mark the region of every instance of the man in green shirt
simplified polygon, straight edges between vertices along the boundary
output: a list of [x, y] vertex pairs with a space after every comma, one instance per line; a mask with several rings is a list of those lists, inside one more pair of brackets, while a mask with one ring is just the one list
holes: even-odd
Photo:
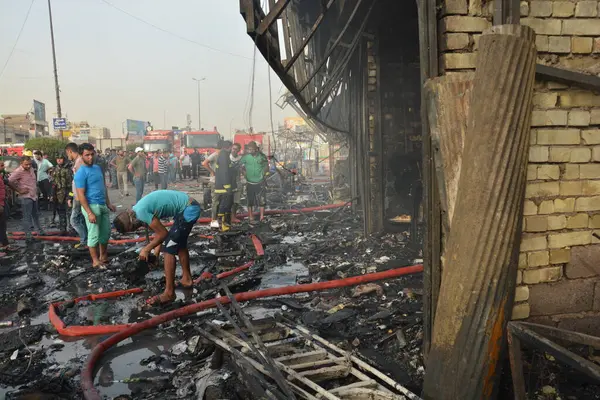
[[260, 206], [260, 221], [264, 220], [264, 212], [266, 204], [266, 191], [265, 178], [268, 174], [269, 168], [267, 157], [258, 149], [256, 142], [252, 141], [248, 143], [246, 148], [248, 153], [243, 156], [240, 161], [240, 165], [244, 168], [247, 185], [248, 213], [250, 223], [254, 223], [254, 216], [253, 212], [256, 205]]
[[115, 168], [116, 172], [116, 179], [118, 184], [118, 188], [122, 195], [129, 196], [128, 192], [127, 177], [127, 167], [130, 162], [129, 158], [125, 154], [123, 150], [119, 150], [116, 156], [112, 159], [111, 163], [111, 167]]

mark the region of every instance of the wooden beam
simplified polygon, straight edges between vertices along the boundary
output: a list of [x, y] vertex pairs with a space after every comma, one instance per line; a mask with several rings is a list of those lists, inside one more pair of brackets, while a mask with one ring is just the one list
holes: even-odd
[[295, 53], [287, 62], [284, 69], [286, 74], [301, 54], [303, 53], [304, 49], [308, 44], [308, 43], [312, 38], [321, 24], [324, 19], [326, 13], [331, 7], [336, 0], [329, 0], [328, 4], [324, 6], [324, 9], [315, 22], [312, 27], [311, 30]]
[[286, 7], [291, 0], [279, 0], [274, 7], [270, 9], [268, 14], [266, 16], [260, 23], [257, 29], [257, 34], [261, 35], [264, 34], [279, 17]]
[[577, 86], [586, 89], [596, 91], [600, 91], [600, 77], [564, 69], [540, 64], [536, 64], [536, 78], [547, 81], [552, 81]]

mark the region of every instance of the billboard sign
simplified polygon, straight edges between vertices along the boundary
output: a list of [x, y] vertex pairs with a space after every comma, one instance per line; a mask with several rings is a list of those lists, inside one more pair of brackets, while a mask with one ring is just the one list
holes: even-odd
[[305, 120], [301, 117], [287, 117], [285, 118], [284, 119], [284, 125], [285, 129], [296, 131], [306, 129], [306, 124]]
[[146, 130], [148, 126], [148, 122], [144, 121], [134, 120], [127, 119], [126, 122], [126, 137], [127, 143], [142, 143], [144, 135], [146, 134]]
[[62, 130], [67, 129], [67, 122], [66, 118], [53, 118], [53, 124], [54, 130]]
[[33, 100], [34, 112], [34, 120], [37, 122], [47, 121], [46, 120], [45, 104], [39, 101], [35, 100]]

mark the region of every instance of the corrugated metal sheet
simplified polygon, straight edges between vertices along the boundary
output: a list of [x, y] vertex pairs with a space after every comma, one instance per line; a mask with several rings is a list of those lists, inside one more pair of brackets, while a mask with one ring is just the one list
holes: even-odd
[[503, 26], [495, 28], [481, 37], [464, 149], [459, 188], [450, 235], [447, 243], [446, 260], [433, 331], [433, 339], [427, 363], [424, 393], [425, 399], [448, 400], [490, 399], [495, 397], [500, 374], [500, 362], [506, 339], [506, 325], [510, 317], [515, 288], [525, 183], [536, 54], [533, 30], [523, 26]]

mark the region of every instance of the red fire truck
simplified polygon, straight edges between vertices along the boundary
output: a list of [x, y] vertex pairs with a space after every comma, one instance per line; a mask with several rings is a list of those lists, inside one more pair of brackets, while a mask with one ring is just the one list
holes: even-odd
[[222, 139], [222, 137], [215, 126], [213, 131], [184, 131], [182, 134], [182, 148], [184, 148], [186, 153], [191, 154], [196, 150], [200, 153], [206, 156], [216, 151], [218, 148], [219, 143]]
[[270, 136], [265, 133], [261, 133], [251, 134], [243, 132], [237, 132], [234, 136], [233, 142], [241, 145], [243, 152], [247, 144], [252, 141], [256, 142], [262, 152], [266, 155], [271, 155], [271, 145]]
[[159, 150], [165, 151], [179, 156], [181, 149], [181, 140], [177, 134], [176, 136], [172, 130], [154, 130], [146, 133], [143, 139], [143, 147], [146, 153], [150, 153]]

